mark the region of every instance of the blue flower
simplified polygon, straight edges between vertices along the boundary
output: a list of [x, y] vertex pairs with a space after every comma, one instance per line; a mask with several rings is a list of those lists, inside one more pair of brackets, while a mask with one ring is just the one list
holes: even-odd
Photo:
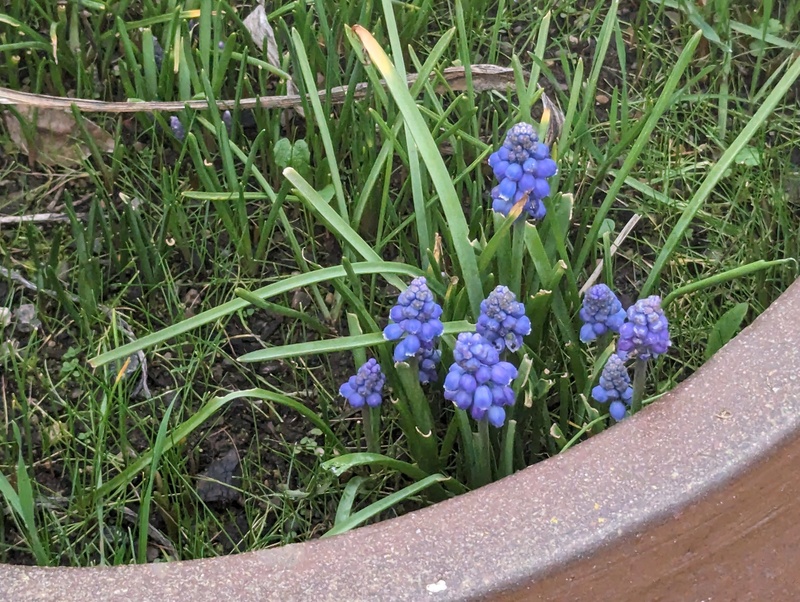
[[385, 382], [385, 376], [376, 360], [372, 358], [360, 367], [355, 375], [350, 377], [348, 381], [341, 385], [339, 392], [353, 408], [362, 408], [365, 403], [370, 407], [378, 407], [382, 400], [382, 392]]
[[429, 382], [436, 381], [438, 377], [437, 371], [437, 367], [441, 359], [441, 351], [435, 348], [435, 342], [423, 342], [420, 347], [418, 358], [419, 379], [421, 384], [425, 384]]
[[630, 405], [633, 393], [629, 374], [622, 358], [616, 354], [612, 354], [602, 370], [598, 385], [593, 388], [591, 394], [594, 399], [600, 403], [610, 403], [609, 412], [616, 421], [620, 421], [625, 416], [626, 408]]
[[397, 303], [390, 311], [391, 323], [383, 330], [384, 338], [388, 340], [400, 340], [396, 346], [393, 355], [395, 362], [404, 362], [412, 358], [418, 358], [420, 370], [419, 376], [422, 384], [436, 379], [436, 368], [441, 354], [434, 348], [443, 330], [443, 325], [440, 319], [442, 307], [436, 303], [424, 277], [418, 277], [411, 282], [407, 289], [399, 295]]
[[232, 129], [232, 115], [230, 110], [225, 110], [221, 116], [222, 121], [226, 128], [228, 134], [230, 134]]
[[626, 317], [626, 313], [614, 292], [606, 284], [598, 284], [593, 286], [587, 291], [579, 314], [584, 324], [580, 331], [580, 341], [588, 342], [593, 340], [609, 331], [618, 332]]
[[154, 59], [157, 70], [160, 71], [163, 63], [164, 55], [164, 50], [156, 36], [152, 36]]
[[632, 357], [644, 360], [653, 359], [666, 352], [671, 343], [669, 338], [668, 321], [661, 307], [661, 300], [659, 296], [653, 295], [637, 302], [627, 310], [627, 320], [620, 328], [620, 337], [618, 342], [617, 351], [623, 358]]
[[514, 405], [514, 393], [510, 385], [517, 375], [517, 368], [509, 363], [500, 360], [498, 350], [488, 340], [478, 333], [461, 333], [458, 337], [453, 354], [455, 362], [451, 366], [444, 384], [444, 397], [453, 402], [459, 409], [469, 410], [474, 420], [488, 420], [490, 424], [499, 428], [505, 421], [505, 406]]
[[483, 336], [500, 352], [505, 348], [513, 352], [519, 349], [522, 344], [522, 337], [531, 333], [531, 322], [525, 314], [525, 308], [523, 304], [517, 301], [513, 292], [505, 286], [500, 285], [496, 287], [488, 297], [480, 305], [480, 313], [476, 327], [477, 332]]
[[178, 117], [174, 115], [170, 117], [170, 127], [174, 135], [179, 141], [184, 141], [186, 134], [185, 129], [183, 125]]
[[507, 216], [513, 206], [523, 198], [527, 198], [524, 208], [530, 218], [537, 221], [544, 218], [547, 210], [541, 200], [550, 194], [550, 185], [546, 180], [557, 173], [557, 164], [550, 157], [550, 149], [546, 144], [540, 141], [533, 125], [526, 123], [518, 123], [509, 130], [501, 148], [490, 156], [488, 161], [499, 183], [491, 192], [493, 210]]

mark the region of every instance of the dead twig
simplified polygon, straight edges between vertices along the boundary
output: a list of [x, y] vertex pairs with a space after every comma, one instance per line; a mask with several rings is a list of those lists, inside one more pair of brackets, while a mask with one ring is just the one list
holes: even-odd
[[[177, 112], [186, 108], [195, 109], [204, 109], [208, 107], [207, 100], [175, 101], [171, 102], [153, 101], [137, 101], [107, 102], [94, 100], [52, 96], [22, 92], [0, 87], [0, 104], [68, 110], [73, 106], [82, 112], [119, 113], [152, 112]], [[513, 69], [489, 64], [471, 65], [473, 88], [477, 91], [499, 90], [515, 86]], [[234, 100], [221, 100], [216, 102], [219, 109], [231, 109], [274, 108], [281, 109], [302, 106], [303, 98], [299, 95], [288, 95]], [[450, 67], [443, 70], [440, 75], [444, 81], [438, 83], [436, 91], [466, 91], [466, 80], [464, 67]], [[348, 86], [339, 86], [331, 89], [330, 94], [323, 90], [317, 91], [321, 99], [329, 98], [332, 103], [337, 104], [344, 102], [348, 91]], [[356, 84], [355, 98], [362, 98], [367, 95], [370, 85], [366, 82]], [[409, 86], [417, 80], [417, 74], [409, 74], [407, 79]], [[438, 74], [432, 74], [431, 79], [436, 78]]]

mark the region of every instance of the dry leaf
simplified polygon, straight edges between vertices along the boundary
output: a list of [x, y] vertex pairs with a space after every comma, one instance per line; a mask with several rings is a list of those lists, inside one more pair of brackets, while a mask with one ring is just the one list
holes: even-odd
[[262, 0], [243, 21], [244, 26], [250, 34], [254, 42], [259, 49], [263, 51], [265, 43], [267, 50], [267, 61], [275, 67], [280, 67], [280, 58], [274, 32], [267, 19], [267, 15]]
[[548, 126], [545, 138], [545, 143], [552, 147], [553, 143], [558, 139], [562, 132], [565, 121], [565, 116], [558, 106], [547, 94], [543, 92], [541, 99], [543, 107], [543, 121], [547, 121]]
[[[53, 109], [18, 106], [17, 110], [24, 119], [33, 126], [29, 129], [30, 140], [26, 138], [26, 133], [15, 115], [10, 112], [5, 112], [5, 122], [11, 139], [22, 152], [43, 165], [59, 165], [78, 164], [89, 155], [90, 151], [83, 141], [81, 130], [72, 113], [68, 111]], [[84, 126], [99, 148], [105, 152], [114, 152], [114, 139], [109, 133], [84, 117]]]

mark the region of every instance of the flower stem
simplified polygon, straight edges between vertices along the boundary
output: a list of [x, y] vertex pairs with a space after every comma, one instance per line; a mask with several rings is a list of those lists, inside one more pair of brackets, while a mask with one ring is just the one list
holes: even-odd
[[477, 460], [476, 473], [476, 487], [481, 487], [491, 482], [491, 466], [490, 462], [491, 452], [491, 443], [489, 435], [489, 426], [487, 420], [479, 420], [478, 427], [476, 451]]
[[380, 412], [379, 408], [372, 408], [365, 405], [362, 409], [362, 418], [368, 453], [380, 453]]
[[635, 414], [642, 409], [642, 403], [646, 381], [647, 364], [647, 360], [639, 359], [637, 357], [635, 364], [634, 371], [632, 404], [631, 409], [631, 414]]

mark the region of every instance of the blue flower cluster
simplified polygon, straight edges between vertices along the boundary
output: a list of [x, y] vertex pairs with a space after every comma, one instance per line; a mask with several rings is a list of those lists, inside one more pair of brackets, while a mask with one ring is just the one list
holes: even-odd
[[599, 384], [592, 389], [592, 397], [600, 403], [610, 403], [609, 412], [617, 422], [624, 418], [627, 408], [631, 403], [633, 393], [631, 385], [631, 380], [623, 359], [618, 354], [612, 354], [604, 367], [600, 377]]
[[546, 180], [557, 173], [557, 164], [550, 157], [550, 149], [546, 144], [540, 141], [533, 125], [526, 123], [517, 123], [507, 133], [505, 141], [499, 150], [490, 155], [489, 162], [499, 183], [491, 192], [493, 209], [506, 217], [515, 204], [526, 197], [525, 209], [531, 219], [539, 221], [545, 217], [546, 209], [541, 200], [550, 194], [550, 186]]
[[487, 420], [495, 427], [501, 427], [505, 420], [504, 406], [514, 405], [514, 394], [510, 384], [517, 375], [517, 368], [509, 363], [500, 360], [498, 350], [479, 333], [461, 333], [458, 337], [453, 354], [455, 359], [444, 382], [444, 397], [453, 402], [461, 410], [469, 410], [475, 420]]
[[505, 348], [513, 352], [519, 349], [522, 344], [522, 338], [531, 332], [531, 321], [525, 314], [525, 308], [523, 304], [516, 301], [515, 295], [507, 286], [498, 285], [480, 305], [480, 313], [476, 327], [477, 332], [494, 345], [497, 350], [501, 351]]
[[163, 63], [164, 55], [164, 50], [156, 36], [152, 36], [153, 47], [154, 55], [154, 59], [157, 70], [160, 71]]
[[179, 141], [184, 141], [186, 134], [185, 129], [183, 125], [178, 117], [174, 115], [170, 117], [170, 127], [174, 135]]
[[355, 375], [350, 377], [348, 381], [341, 385], [339, 392], [353, 408], [362, 408], [365, 403], [370, 407], [376, 408], [381, 404], [383, 388], [386, 380], [380, 366], [373, 357], [360, 367]]
[[617, 348], [618, 352], [623, 359], [630, 357], [644, 360], [653, 359], [666, 352], [671, 343], [668, 330], [668, 321], [661, 307], [661, 300], [659, 296], [654, 295], [638, 301], [627, 310], [627, 320], [620, 328], [620, 336]]
[[580, 331], [580, 340], [585, 343], [593, 340], [609, 331], [618, 333], [627, 315], [615, 293], [606, 284], [597, 284], [588, 289], [584, 298], [582, 307], [579, 313], [581, 319], [584, 323]]
[[443, 325], [440, 319], [442, 308], [436, 303], [424, 277], [418, 277], [411, 282], [407, 289], [399, 295], [397, 303], [390, 312], [391, 323], [383, 330], [384, 338], [388, 340], [401, 340], [394, 349], [393, 357], [396, 362], [404, 362], [416, 357], [419, 362], [419, 372], [420, 382], [425, 383], [436, 379], [436, 368], [440, 359], [440, 353], [436, 348], [436, 344], [443, 331]]

